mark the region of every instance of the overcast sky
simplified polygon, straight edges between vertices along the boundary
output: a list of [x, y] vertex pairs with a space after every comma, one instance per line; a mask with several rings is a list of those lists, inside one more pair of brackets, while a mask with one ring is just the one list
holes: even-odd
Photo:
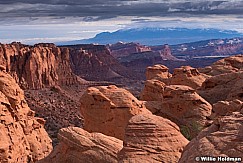
[[26, 43], [41, 42], [54, 42], [70, 40], [74, 40], [92, 37], [96, 34], [105, 31], [113, 31], [124, 28], [143, 27], [176, 27], [199, 28], [210, 28], [229, 29], [236, 30], [243, 33], [243, 0], [213, 0], [209, 1], [201, 0], [122, 0], [63, 0], [0, 0], [0, 42], [22, 41]]

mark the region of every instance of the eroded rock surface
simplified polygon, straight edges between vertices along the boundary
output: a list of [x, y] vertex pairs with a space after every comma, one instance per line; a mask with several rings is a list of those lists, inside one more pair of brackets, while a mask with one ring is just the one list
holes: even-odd
[[196, 157], [205, 156], [209, 156], [216, 157], [220, 156], [225, 157], [242, 157], [243, 155], [243, 144], [242, 140], [243, 134], [242, 130], [243, 128], [243, 109], [240, 114], [240, 112], [233, 112], [232, 114], [219, 118], [209, 127], [205, 129], [185, 147], [181, 158], [179, 162], [182, 163], [192, 162], [196, 162], [195, 159]]
[[154, 79], [150, 80], [147, 80], [145, 83], [145, 85], [140, 95], [140, 100], [149, 101], [162, 101], [163, 99], [164, 88], [166, 85], [162, 82], [158, 80]]
[[210, 66], [208, 66], [204, 68], [199, 69], [200, 71], [201, 72], [206, 74], [211, 75], [213, 76], [222, 74], [227, 73], [243, 71], [243, 55], [235, 55], [237, 56], [233, 56], [222, 59], [214, 63]]
[[172, 85], [183, 85], [190, 86], [192, 88], [196, 89], [202, 86], [202, 84], [206, 79], [205, 75], [201, 74], [198, 70], [189, 66], [183, 66], [180, 68], [175, 68], [171, 78], [170, 83]]
[[0, 162], [2, 163], [31, 162], [35, 162], [45, 157], [51, 152], [52, 148], [51, 141], [49, 137], [44, 128], [45, 119], [34, 117], [35, 113], [28, 107], [27, 103], [24, 98], [24, 94], [18, 85], [10, 75], [4, 72], [0, 71], [0, 132]]
[[195, 89], [196, 89], [202, 86], [202, 84], [209, 76], [206, 75], [201, 73], [195, 68], [193, 68], [189, 66], [183, 66], [179, 68], [175, 68], [173, 74], [171, 74], [170, 75], [169, 70], [166, 66], [162, 65], [156, 65], [148, 67], [147, 66], [146, 73], [146, 79], [149, 80], [154, 79], [159, 80], [163, 82], [167, 85], [184, 85], [189, 86]]
[[147, 109], [151, 111], [153, 114], [161, 116], [169, 119], [177, 124], [181, 129], [183, 133], [188, 139], [192, 139], [194, 137], [208, 124], [207, 117], [211, 115], [212, 106], [209, 103], [196, 93], [195, 89], [187, 86], [179, 85], [172, 85], [168, 86], [154, 85], [154, 90], [162, 90], [154, 93], [154, 96], [150, 96], [151, 94], [151, 90], [146, 91], [148, 92], [143, 91], [143, 97], [148, 97], [144, 103]]
[[151, 162], [155, 163], [168, 162], [178, 162], [184, 147], [187, 145], [188, 141], [180, 132], [179, 127], [175, 124], [169, 120], [161, 117], [149, 114], [141, 114], [132, 117], [129, 121], [128, 125], [126, 129], [124, 144], [124, 148], [119, 153], [119, 162], [129, 163], [132, 162], [136, 163], [139, 162], [149, 163]]
[[233, 113], [231, 112], [241, 111], [242, 108], [243, 110], [243, 102], [237, 99], [236, 99], [232, 101], [220, 101], [214, 104], [213, 103], [212, 116], [211, 114], [210, 118], [215, 119], [219, 117], [219, 116], [223, 116]]
[[151, 114], [145, 107], [142, 102], [136, 99], [131, 93], [124, 89], [111, 85], [109, 86], [105, 86], [91, 87], [85, 92], [81, 98], [81, 113], [84, 118], [84, 129], [90, 132], [100, 132], [104, 134], [118, 138], [122, 140], [124, 139], [125, 128], [128, 122], [131, 117], [138, 114], [149, 113]]
[[11, 44], [0, 44], [0, 63], [2, 67], [6, 70], [6, 72], [10, 73], [16, 81], [22, 88], [27, 89], [38, 89], [50, 86], [57, 85], [69, 85], [77, 83], [77, 78], [72, 72], [70, 64], [69, 49], [67, 48], [61, 48], [57, 47], [53, 44], [37, 44], [33, 46], [24, 45], [19, 43], [13, 43]]
[[117, 162], [117, 153], [123, 148], [122, 141], [113, 137], [107, 136], [100, 133], [89, 133], [81, 128], [73, 127], [68, 128], [64, 128], [59, 131], [58, 137], [60, 142], [49, 156], [38, 162], [41, 163], [97, 163], [112, 163]]
[[228, 73], [214, 76], [208, 79], [202, 84], [202, 88], [198, 91], [199, 94], [209, 102], [212, 104], [213, 104], [219, 101], [231, 100], [238, 99], [242, 101], [243, 101], [243, 71], [238, 72]]
[[70, 51], [72, 69], [74, 73], [87, 80], [98, 81], [108, 81], [123, 78], [130, 78], [135, 79], [139, 77], [135, 74], [135, 73], [119, 63], [111, 54], [109, 50], [106, 46], [102, 45], [94, 45], [90, 44], [88, 45], [80, 45], [66, 46]]
[[162, 103], [161, 109], [155, 114], [157, 115], [161, 115], [162, 117], [166, 117], [173, 121], [174, 122], [179, 125], [184, 135], [189, 139], [191, 139], [197, 135], [207, 124], [207, 117], [211, 115], [212, 106], [205, 100], [200, 96], [197, 94], [195, 90], [187, 86], [177, 85], [173, 85], [165, 87], [164, 95], [164, 99]]
[[131, 54], [136, 53], [148, 51], [151, 51], [151, 48], [147, 46], [139, 44], [140, 43], [132, 43], [134, 42], [129, 43], [117, 42], [119, 43], [109, 45], [109, 48], [111, 52], [111, 55], [115, 57], [116, 58], [127, 56]]
[[165, 83], [168, 83], [168, 80], [171, 76], [170, 72], [169, 74], [169, 70], [166, 66], [162, 65], [156, 65], [148, 67], [147, 66], [146, 73], [146, 78], [147, 80], [156, 79], [161, 81]]

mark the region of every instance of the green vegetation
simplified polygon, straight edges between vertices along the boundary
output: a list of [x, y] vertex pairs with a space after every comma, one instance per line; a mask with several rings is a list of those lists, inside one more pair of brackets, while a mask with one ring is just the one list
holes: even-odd
[[203, 126], [198, 123], [199, 122], [192, 121], [192, 124], [191, 122], [190, 126], [181, 125], [180, 128], [182, 135], [190, 141], [192, 140], [194, 134], [197, 133], [198, 133], [203, 130]]

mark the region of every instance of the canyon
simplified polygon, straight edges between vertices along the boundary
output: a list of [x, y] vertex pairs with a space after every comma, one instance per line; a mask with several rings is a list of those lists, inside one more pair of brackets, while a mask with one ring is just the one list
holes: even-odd
[[231, 56], [217, 61], [213, 60], [205, 62], [198, 61], [200, 69], [193, 66], [196, 62], [188, 64], [191, 60], [183, 59], [174, 55], [172, 47], [168, 45], [163, 45], [155, 47], [151, 47], [135, 43], [119, 43], [111, 45], [97, 45], [91, 44], [60, 46], [42, 43], [31, 46], [15, 42], [10, 44], [0, 44], [0, 98], [1, 102], [0, 113], [0, 126], [1, 130], [0, 149], [0, 162], [38, 162], [42, 163], [57, 162], [125, 162], [155, 162], [194, 162], [196, 156], [212, 155], [226, 157], [242, 157], [242, 134], [241, 130], [243, 119], [243, 54]]

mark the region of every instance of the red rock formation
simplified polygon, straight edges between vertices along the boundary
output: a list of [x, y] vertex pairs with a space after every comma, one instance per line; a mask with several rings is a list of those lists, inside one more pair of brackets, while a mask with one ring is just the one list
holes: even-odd
[[140, 95], [140, 100], [147, 101], [162, 101], [163, 99], [164, 88], [166, 85], [162, 82], [158, 80], [154, 79], [152, 80], [147, 80], [145, 83], [144, 89], [143, 90]]
[[180, 68], [175, 68], [171, 78], [169, 84], [174, 85], [185, 85], [193, 88], [196, 89], [202, 86], [202, 83], [206, 80], [206, 76], [204, 74], [198, 73], [200, 72], [196, 69], [189, 66], [183, 66]]
[[187, 145], [188, 141], [180, 132], [179, 127], [175, 124], [169, 120], [154, 115], [148, 114], [138, 115], [132, 117], [129, 121], [125, 134], [124, 147], [118, 155], [119, 159], [119, 162], [127, 163], [134, 162], [154, 163], [169, 162], [178, 162], [184, 147]]
[[85, 92], [81, 98], [81, 112], [84, 118], [84, 129], [90, 132], [100, 132], [104, 134], [118, 138], [122, 140], [124, 139], [125, 128], [130, 118], [135, 115], [145, 113], [150, 113], [144, 106], [141, 102], [136, 99], [131, 93], [124, 89], [119, 88], [112, 86], [107, 86], [91, 87]]
[[199, 69], [200, 72], [210, 75], [214, 76], [217, 75], [227, 73], [243, 71], [243, 55], [235, 55], [237, 56], [233, 56], [222, 59], [214, 63], [210, 66], [208, 66], [204, 68]]
[[[128, 55], [123, 56], [119, 57], [120, 62], [133, 62], [144, 61], [144, 64], [148, 62], [163, 61], [168, 60], [179, 61], [179, 59], [178, 59], [172, 55], [171, 50], [169, 46], [170, 45], [163, 45], [163, 46], [160, 50], [156, 51], [150, 51], [152, 50], [147, 51], [143, 51], [135, 53], [131, 53]], [[140, 64], [142, 64], [141, 62]]]
[[236, 72], [223, 74], [214, 76], [208, 79], [202, 84], [202, 88], [199, 90], [198, 91], [199, 94], [209, 102], [212, 104], [213, 104], [219, 101], [230, 100], [238, 99], [243, 101], [243, 71], [239, 71], [241, 72]]
[[[167, 118], [176, 123], [181, 129], [184, 135], [189, 139], [191, 139], [197, 135], [204, 127], [208, 125], [207, 117], [211, 115], [212, 106], [210, 104], [197, 94], [195, 90], [187, 86], [179, 85], [175, 85], [165, 86], [162, 84], [153, 84], [153, 89], [148, 89], [146, 85], [142, 93], [142, 100], [148, 100], [144, 102], [147, 109], [150, 110], [153, 114]], [[158, 83], [160, 82], [155, 80], [154, 83]], [[148, 84], [151, 85], [152, 83]]]
[[198, 70], [189, 66], [183, 66], [179, 68], [175, 68], [173, 73], [172, 76], [169, 72], [169, 70], [166, 66], [162, 65], [153, 65], [155, 66], [151, 66], [147, 67], [146, 72], [146, 78], [147, 80], [154, 79], [159, 80], [163, 82], [168, 85], [184, 85], [189, 86], [195, 89], [201, 87], [202, 83], [209, 77], [206, 75], [201, 73], [200, 74]]
[[240, 112], [243, 108], [243, 102], [239, 100], [236, 99], [232, 101], [220, 101], [214, 104], [213, 103], [212, 116], [211, 114], [210, 118], [215, 119], [219, 117], [219, 116], [223, 116], [233, 113], [231, 112], [236, 112], [236, 111]]
[[[195, 44], [181, 45], [173, 47], [173, 52], [175, 56], [186, 56], [190, 57], [207, 56], [227, 56], [239, 54], [243, 53], [243, 44], [242, 42], [240, 43], [229, 44], [229, 43], [222, 45], [217, 45], [209, 46], [204, 44], [204, 43], [200, 45], [198, 42]], [[182, 50], [181, 50], [181, 47], [187, 48]], [[192, 48], [193, 47], [195, 48]]]
[[183, 134], [189, 139], [191, 139], [197, 135], [204, 127], [208, 125], [207, 117], [211, 115], [212, 106], [205, 100], [196, 93], [195, 90], [187, 86], [177, 85], [173, 85], [169, 86], [166, 86], [163, 94], [164, 100], [163, 100], [161, 108], [156, 114], [157, 115], [168, 118], [179, 125], [181, 129], [184, 133]]
[[77, 78], [72, 72], [70, 65], [69, 50], [66, 48], [59, 48], [52, 44], [38, 44], [34, 46], [29, 46], [23, 45], [19, 43], [13, 43], [11, 44], [0, 44], [0, 64], [5, 68], [7, 72], [11, 74], [14, 78], [20, 85], [23, 88], [35, 89], [39, 89], [47, 86], [51, 86], [59, 84], [62, 85], [69, 85], [77, 82]]
[[72, 69], [74, 73], [87, 80], [96, 80], [94, 81], [110, 80], [118, 78], [128, 77], [129, 78], [136, 78], [137, 76], [130, 70], [123, 66], [112, 56], [111, 56], [110, 52], [105, 46], [101, 45], [93, 45], [89, 44], [91, 45], [83, 45], [67, 46], [70, 50], [72, 66]]
[[160, 54], [163, 60], [179, 60], [177, 58], [173, 56], [169, 45], [167, 44], [166, 44], [162, 46], [162, 50], [157, 51], [160, 53]]
[[58, 137], [60, 142], [49, 156], [38, 162], [41, 163], [93, 163], [97, 162], [98, 163], [112, 163], [117, 162], [117, 154], [122, 148], [122, 141], [118, 139], [104, 135], [100, 133], [89, 133], [84, 130], [80, 128], [72, 127], [64, 128], [59, 131]]
[[143, 45], [141, 45], [138, 43], [132, 43], [134, 42], [128, 43], [118, 42], [118, 43], [110, 45], [108, 47], [110, 50], [111, 51], [111, 55], [115, 57], [116, 58], [127, 56], [131, 54], [136, 53], [148, 51], [151, 51], [151, 48], [147, 46]]
[[[203, 156], [220, 157], [218, 156], [225, 157], [242, 157], [243, 155], [243, 149], [242, 151], [243, 145], [242, 140], [243, 134], [242, 130], [243, 126], [243, 111], [242, 109], [240, 114], [240, 112], [233, 112], [232, 114], [219, 118], [209, 127], [205, 129], [195, 138], [186, 146], [180, 159], [179, 163], [182, 163], [195, 162], [196, 157], [198, 157], [200, 163], [202, 161], [200, 157]], [[231, 162], [241, 162], [242, 160], [239, 161], [235, 160]], [[207, 161], [210, 162], [212, 161]]]
[[24, 98], [24, 94], [17, 84], [11, 76], [5, 72], [0, 71], [0, 134], [0, 162], [4, 163], [7, 162], [11, 163], [22, 162], [35, 162], [45, 157], [51, 152], [52, 148], [51, 141], [49, 137], [44, 128], [45, 119], [34, 117], [35, 113], [28, 107], [27, 103]]
[[237, 44], [231, 44], [221, 45], [216, 47], [214, 53], [211, 54], [214, 55], [219, 55], [217, 54], [224, 55], [230, 55], [239, 53], [239, 51], [242, 52], [243, 44], [241, 43]]
[[165, 83], [169, 83], [169, 80], [168, 80], [171, 76], [170, 72], [169, 74], [169, 70], [166, 66], [162, 65], [153, 65], [155, 66], [150, 66], [146, 68], [146, 78], [147, 80], [156, 79], [161, 81]]

